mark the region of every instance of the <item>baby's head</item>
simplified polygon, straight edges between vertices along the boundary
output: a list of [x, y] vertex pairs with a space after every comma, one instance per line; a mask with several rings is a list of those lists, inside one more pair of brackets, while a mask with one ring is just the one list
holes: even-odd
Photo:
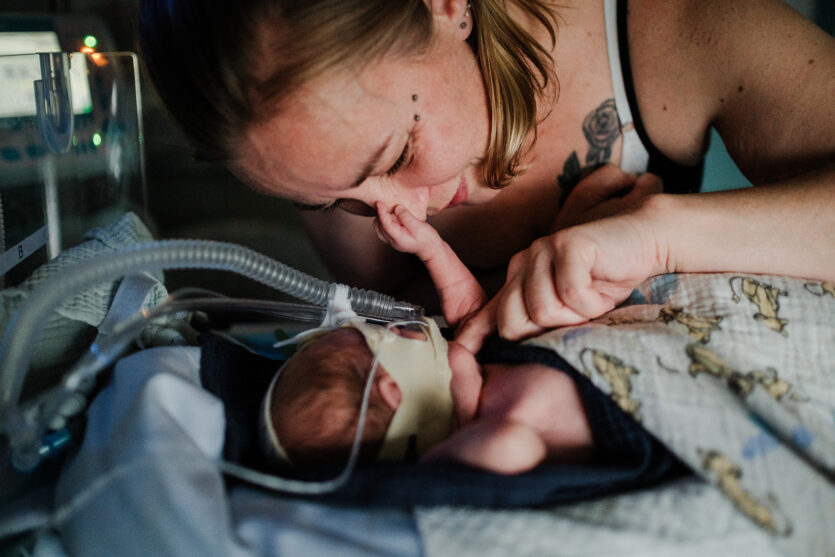
[[[299, 466], [346, 463], [354, 439], [364, 391], [377, 351], [380, 359], [372, 382], [360, 453], [361, 460], [399, 460], [424, 451], [447, 436], [451, 431], [454, 411], [456, 422], [461, 422], [461, 413], [474, 414], [480, 387], [480, 378], [475, 361], [469, 353], [462, 355], [460, 346], [445, 341], [433, 325], [426, 334], [416, 331], [360, 324], [334, 330], [305, 344], [277, 373], [263, 403], [264, 449], [274, 460]], [[453, 372], [448, 364], [466, 359], [467, 354], [474, 364], [454, 366], [467, 369], [467, 373]], [[462, 388], [462, 377], [467, 377], [466, 388]], [[474, 385], [473, 374], [479, 384]]]

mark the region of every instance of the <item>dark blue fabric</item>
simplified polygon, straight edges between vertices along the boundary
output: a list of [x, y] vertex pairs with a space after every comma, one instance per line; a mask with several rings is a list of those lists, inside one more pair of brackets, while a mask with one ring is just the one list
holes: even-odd
[[[498, 475], [458, 465], [390, 464], [369, 464], [358, 467], [350, 481], [338, 492], [317, 498], [344, 503], [368, 505], [401, 506], [448, 504], [494, 507], [532, 507], [577, 501], [649, 486], [681, 473], [685, 470], [678, 460], [556, 354], [546, 349], [518, 345], [496, 340], [487, 345], [479, 358], [485, 362], [538, 362], [566, 371], [577, 381], [601, 455], [594, 464], [544, 464], [527, 473], [511, 476]], [[227, 421], [224, 457], [262, 471], [264, 463], [258, 452], [258, 416], [261, 400], [278, 365], [275, 361], [259, 357], [215, 337], [202, 336], [201, 377], [204, 387], [224, 401]], [[336, 476], [340, 470], [326, 472]]]

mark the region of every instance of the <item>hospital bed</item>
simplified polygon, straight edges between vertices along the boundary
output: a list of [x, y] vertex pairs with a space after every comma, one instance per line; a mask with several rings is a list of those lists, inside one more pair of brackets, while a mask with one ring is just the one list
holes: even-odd
[[[175, 311], [150, 323], [145, 318], [169, 298], [163, 275], [134, 261], [128, 271], [93, 273], [102, 257], [118, 257], [153, 239], [141, 219], [129, 211], [94, 227], [74, 245], [61, 244], [24, 280], [6, 285], [5, 323], [39, 311], [50, 316], [34, 320], [32, 336], [41, 339], [31, 354], [15, 352], [31, 340], [13, 325], [4, 339], [1, 379], [4, 435], [11, 441], [21, 407], [52, 414], [21, 447], [4, 446], [0, 536], [9, 551], [22, 555], [460, 555], [730, 555], [831, 554], [835, 546], [831, 529], [820, 527], [835, 518], [832, 473], [835, 344], [831, 285], [774, 277], [700, 276], [655, 278], [637, 288], [625, 306], [591, 324], [531, 340], [526, 348], [559, 355], [612, 400], [623, 401], [622, 383], [641, 406], [633, 416], [692, 470], [628, 490], [626, 483], [608, 493], [594, 491], [530, 505], [505, 500], [506, 495], [537, 492], [536, 476], [515, 478], [480, 476], [479, 488], [455, 497], [432, 496], [433, 475], [443, 486], [469, 485], [475, 472], [455, 469], [378, 471], [344, 497], [304, 497], [265, 489], [232, 474], [220, 464], [229, 441], [227, 404], [207, 387], [202, 361], [217, 345], [195, 340], [192, 316], [202, 310]], [[756, 404], [775, 405], [764, 389], [780, 380], [791, 386], [777, 408], [786, 406], [804, 428], [781, 431], [784, 423]], [[53, 128], [50, 141], [71, 143], [50, 147], [55, 177], [80, 175], [64, 168], [61, 150], [72, 152], [72, 134]], [[705, 357], [704, 331], [677, 317], [696, 314], [722, 315], [722, 324], [707, 327], [719, 349]], [[78, 397], [40, 398], [66, 379], [66, 369], [97, 369], [71, 384]], [[698, 434], [715, 443], [737, 436], [744, 442], [735, 451], [707, 451], [691, 442]], [[27, 305], [43, 284], [67, 287], [41, 309]], [[83, 270], [97, 276], [98, 286], [80, 295], [62, 277], [77, 277]], [[99, 137], [101, 153], [127, 149], [118, 127]], [[132, 59], [117, 56], [101, 66], [89, 59], [89, 71], [134, 68]], [[47, 211], [29, 235], [48, 244], [52, 218]], [[31, 359], [35, 371], [10, 379], [7, 370]], [[696, 400], [712, 411], [683, 416], [676, 413]], [[785, 475], [776, 483], [746, 483], [749, 477], [769, 479], [776, 471]], [[738, 395], [746, 380], [754, 381], [752, 398]], [[599, 354], [629, 356], [617, 366]], [[64, 61], [37, 59], [54, 71]], [[103, 156], [107, 172], [115, 173], [114, 159]], [[578, 472], [564, 467], [550, 481]], [[754, 303], [771, 291], [773, 305]], [[780, 375], [753, 375], [772, 366]], [[690, 417], [697, 421], [690, 430], [679, 425]], [[245, 369], [235, 371], [243, 382], [251, 379]], [[797, 494], [786, 501], [785, 484]], [[659, 354], [650, 338], [667, 347]], [[33, 126], [35, 115], [22, 117]]]

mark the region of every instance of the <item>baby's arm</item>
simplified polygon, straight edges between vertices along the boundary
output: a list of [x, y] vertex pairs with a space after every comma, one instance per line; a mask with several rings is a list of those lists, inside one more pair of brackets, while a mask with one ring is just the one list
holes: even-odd
[[545, 444], [539, 434], [533, 429], [522, 424], [500, 419], [478, 419], [468, 424], [446, 440], [425, 453], [420, 462], [426, 463], [452, 461], [499, 474], [518, 474], [531, 470], [545, 460], [547, 453]]
[[404, 206], [396, 206], [391, 213], [378, 209], [378, 217], [375, 221], [375, 227], [381, 239], [399, 251], [417, 255], [425, 265], [440, 296], [444, 318], [451, 327], [458, 325], [463, 319], [482, 307], [486, 301], [485, 293], [473, 275], [431, 225], [416, 218]]

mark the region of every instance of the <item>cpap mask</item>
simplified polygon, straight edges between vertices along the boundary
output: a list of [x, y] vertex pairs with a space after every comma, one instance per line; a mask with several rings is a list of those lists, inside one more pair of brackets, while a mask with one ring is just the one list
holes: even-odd
[[426, 339], [405, 338], [385, 328], [361, 322], [352, 322], [348, 325], [360, 331], [365, 338], [369, 348], [376, 358], [397, 384], [401, 392], [401, 400], [387, 431], [376, 459], [387, 461], [401, 461], [421, 455], [433, 446], [447, 438], [451, 431], [453, 411], [451, 388], [452, 371], [449, 365], [447, 344], [435, 322], [429, 319], [424, 319]]
[[[386, 326], [372, 325], [357, 317], [345, 321], [341, 326], [354, 328], [361, 333], [374, 356], [374, 362], [367, 380], [366, 391], [371, 384], [378, 365], [382, 365], [397, 384], [401, 393], [401, 401], [393, 416], [376, 459], [383, 461], [402, 461], [416, 458], [449, 436], [452, 427], [453, 405], [451, 390], [452, 371], [449, 365], [447, 344], [437, 324], [430, 319], [412, 322], [419, 324], [426, 335], [426, 339], [405, 338], [390, 330], [397, 322]], [[261, 417], [262, 446], [272, 464], [285, 467], [294, 465], [281, 445], [271, 421], [272, 395], [281, 373], [280, 368], [272, 380], [262, 405]], [[356, 436], [361, 439], [362, 418]], [[318, 329], [319, 335], [323, 334], [324, 327]], [[304, 340], [312, 340], [309, 332]]]

